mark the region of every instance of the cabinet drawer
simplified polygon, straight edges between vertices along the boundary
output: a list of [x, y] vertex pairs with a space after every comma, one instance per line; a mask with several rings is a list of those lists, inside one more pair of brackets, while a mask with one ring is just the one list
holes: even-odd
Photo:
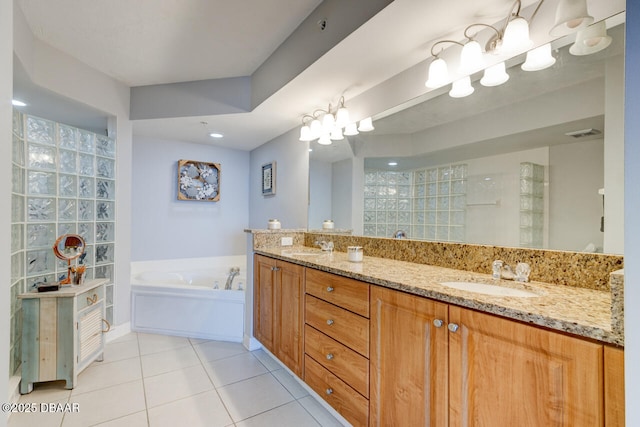
[[305, 353], [314, 359], [320, 364], [337, 376], [365, 397], [369, 398], [369, 360], [345, 346], [320, 332], [308, 325], [305, 325]]
[[306, 323], [366, 357], [369, 358], [369, 320], [351, 312], [316, 298], [310, 295], [305, 295], [305, 315]]
[[98, 286], [77, 296], [77, 305], [76, 309], [78, 312], [89, 306], [97, 304], [99, 301], [104, 299], [104, 286]]
[[354, 426], [368, 426], [369, 401], [354, 390], [337, 377], [324, 368], [309, 356], [305, 356], [305, 382], [317, 393], [348, 421]]
[[369, 285], [363, 282], [308, 268], [306, 271], [306, 293], [312, 295], [365, 317], [369, 318]]

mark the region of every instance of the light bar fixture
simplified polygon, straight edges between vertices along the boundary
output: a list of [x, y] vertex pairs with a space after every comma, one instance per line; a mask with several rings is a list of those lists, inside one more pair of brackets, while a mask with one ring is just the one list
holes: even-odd
[[302, 126], [300, 130], [300, 141], [308, 142], [316, 140], [321, 145], [330, 145], [333, 141], [342, 140], [346, 136], [351, 136], [356, 135], [360, 132], [366, 132], [374, 130], [371, 117], [364, 118], [358, 124], [350, 121], [349, 113], [345, 105], [344, 97], [341, 97], [338, 104], [338, 108], [334, 111], [330, 103], [326, 110], [320, 109], [315, 110], [312, 114], [305, 114], [302, 118]]
[[[436, 89], [451, 83], [450, 96], [458, 98], [468, 96], [474, 92], [470, 79], [473, 73], [484, 70], [484, 74], [480, 82], [484, 86], [497, 86], [509, 80], [504, 60], [527, 51], [526, 61], [520, 67], [526, 71], [538, 71], [552, 66], [556, 61], [552, 54], [551, 44], [547, 43], [532, 50], [533, 42], [530, 37], [529, 27], [545, 0], [539, 0], [529, 20], [521, 16], [521, 0], [515, 0], [508, 14], [498, 27], [482, 23], [471, 24], [464, 30], [465, 43], [452, 40], [439, 40], [432, 45], [430, 53], [433, 58], [428, 69], [428, 75], [425, 86], [431, 89]], [[569, 49], [573, 55], [585, 55], [595, 53], [609, 46], [611, 39], [606, 33], [606, 25], [604, 21], [590, 26], [594, 18], [588, 13], [586, 0], [559, 0], [553, 25], [549, 32], [553, 36], [561, 36], [578, 31], [575, 44]], [[456, 44], [462, 47], [459, 58], [459, 66], [456, 73], [450, 74], [448, 66], [444, 59], [440, 57], [444, 49], [436, 49], [445, 43]], [[476, 34], [471, 34], [471, 29], [479, 25], [496, 32], [485, 44], [486, 53], [482, 53], [482, 47], [475, 39]], [[492, 54], [492, 59], [488, 60], [487, 52]]]

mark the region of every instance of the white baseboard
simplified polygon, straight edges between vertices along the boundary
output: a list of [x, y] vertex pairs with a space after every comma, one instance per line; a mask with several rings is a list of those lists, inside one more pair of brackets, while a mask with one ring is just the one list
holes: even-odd
[[131, 322], [126, 322], [119, 325], [112, 325], [110, 331], [106, 333], [106, 337], [105, 339], [107, 343], [119, 338], [131, 332], [132, 332], [131, 327]]
[[243, 346], [249, 350], [250, 351], [258, 350], [259, 349], [263, 347], [261, 343], [253, 337], [245, 334], [243, 337]]

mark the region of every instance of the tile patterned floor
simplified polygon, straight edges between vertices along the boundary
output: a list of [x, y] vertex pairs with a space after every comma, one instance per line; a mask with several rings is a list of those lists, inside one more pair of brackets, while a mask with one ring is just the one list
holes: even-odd
[[77, 404], [80, 412], [26, 413], [13, 413], [9, 420], [9, 427], [89, 426], [132, 427], [144, 426], [271, 427], [294, 427], [319, 426], [338, 427], [343, 425], [327, 411], [283, 368], [262, 350], [249, 352], [239, 343], [200, 340], [149, 334], [131, 333], [106, 345], [104, 362], [95, 362], [80, 374], [76, 389], [64, 390], [64, 382], [36, 384], [33, 392], [20, 398], [20, 403], [68, 403]]

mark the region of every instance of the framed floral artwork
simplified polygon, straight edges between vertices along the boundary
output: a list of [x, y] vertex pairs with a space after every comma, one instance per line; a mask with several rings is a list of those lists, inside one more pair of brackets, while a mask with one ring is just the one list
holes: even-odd
[[263, 196], [275, 195], [276, 163], [275, 161], [262, 165], [262, 192]]
[[178, 160], [178, 200], [213, 201], [219, 201], [220, 197], [220, 182], [221, 168], [219, 163], [212, 163], [189, 160]]

